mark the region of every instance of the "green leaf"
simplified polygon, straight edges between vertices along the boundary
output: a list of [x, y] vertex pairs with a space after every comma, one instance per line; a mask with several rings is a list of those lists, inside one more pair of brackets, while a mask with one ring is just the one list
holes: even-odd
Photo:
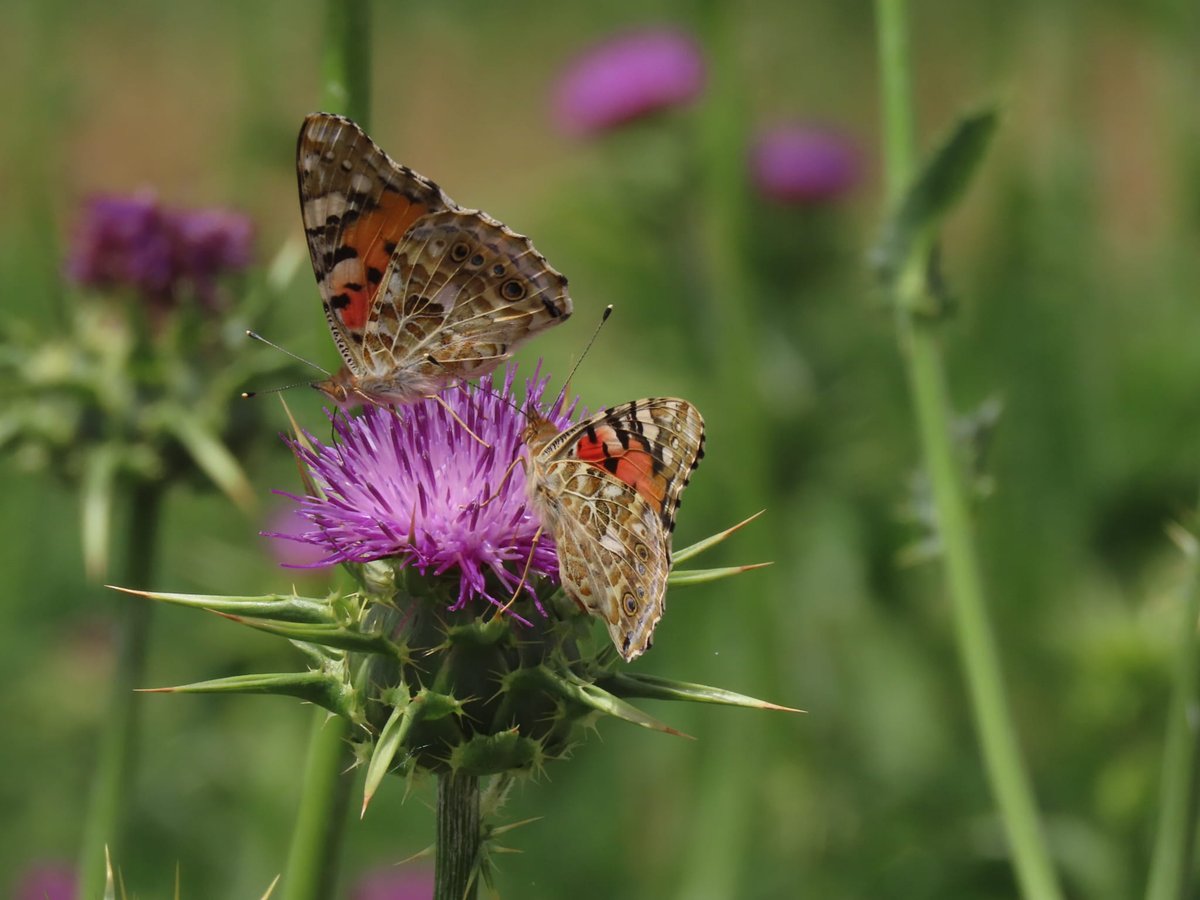
[[252, 694], [290, 696], [318, 705], [339, 716], [356, 721], [351, 705], [352, 690], [339, 678], [323, 672], [305, 672], [301, 673], [276, 673], [241, 675], [163, 688], [140, 689], [140, 693]]
[[173, 604], [237, 616], [243, 616], [274, 621], [332, 625], [337, 621], [328, 601], [291, 595], [273, 594], [253, 597], [192, 594], [144, 591], [107, 584], [109, 588], [130, 594]]
[[402, 661], [408, 661], [401, 648], [380, 632], [364, 632], [328, 624], [280, 623], [218, 612], [217, 614], [243, 625], [293, 641], [324, 646], [342, 650], [378, 654]]
[[395, 706], [376, 743], [366, 773], [360, 818], [364, 817], [369, 803], [385, 775], [391, 768], [395, 756], [415, 721], [419, 718], [422, 708], [421, 704], [408, 702], [401, 706]]
[[761, 510], [727, 529], [680, 550], [673, 551], [672, 556], [673, 564], [677, 565], [719, 544], [741, 528], [763, 515], [766, 510]]
[[944, 216], [958, 202], [976, 171], [994, 135], [998, 121], [998, 112], [993, 106], [965, 115], [937, 149], [904, 195], [898, 207], [885, 224], [881, 237], [871, 254], [871, 262], [886, 282], [893, 281], [907, 266], [914, 250], [933, 238]]
[[566, 699], [572, 700], [606, 715], [616, 717], [640, 726], [690, 739], [694, 738], [668, 726], [596, 685], [582, 680], [568, 673], [564, 677], [540, 666], [540, 672], [547, 687], [557, 692]]
[[806, 711], [775, 704], [730, 691], [705, 685], [685, 682], [642, 673], [613, 672], [599, 677], [596, 683], [610, 690], [613, 694], [624, 697], [636, 697], [646, 699], [676, 700], [799, 713]]
[[773, 565], [769, 562], [755, 564], [699, 570], [689, 570], [679, 571], [673, 569], [668, 575], [668, 584], [675, 586], [685, 586], [699, 584], [718, 580], [736, 575], [748, 571]]
[[85, 569], [89, 578], [101, 579], [107, 568], [113, 503], [118, 456], [117, 450], [112, 444], [103, 444], [87, 456], [81, 488], [81, 519], [82, 541]]
[[237, 460], [218, 438], [207, 429], [196, 416], [185, 410], [170, 408], [159, 408], [160, 422], [183, 446], [191, 456], [196, 465], [240, 508], [247, 513], [253, 512], [256, 506], [256, 499], [249, 481]]

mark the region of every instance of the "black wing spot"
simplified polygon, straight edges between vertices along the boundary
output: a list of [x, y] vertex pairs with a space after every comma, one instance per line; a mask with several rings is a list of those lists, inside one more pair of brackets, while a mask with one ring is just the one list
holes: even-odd
[[526, 295], [527, 291], [523, 283], [516, 279], [511, 279], [503, 283], [501, 293], [504, 298], [513, 301], [522, 300]]
[[331, 268], [340, 262], [349, 259], [354, 259], [358, 257], [358, 252], [353, 246], [347, 245], [342, 245], [332, 252], [326, 254], [328, 261], [328, 268]]
[[340, 310], [345, 308], [351, 303], [351, 299], [349, 295], [345, 293], [340, 293], [330, 298], [330, 306], [335, 310]]
[[368, 267], [367, 272], [367, 278], [370, 283], [374, 285], [377, 285], [381, 283], [383, 276], [383, 272], [375, 267]]
[[363, 288], [362, 284], [355, 282], [351, 282], [343, 285], [343, 288], [348, 291], [356, 292], [360, 292]]
[[389, 256], [393, 254], [397, 248], [397, 243], [393, 241], [385, 241], [383, 246], [385, 251]]
[[551, 299], [543, 297], [542, 300], [544, 306], [546, 310], [552, 318], [557, 318], [562, 316], [562, 311]]
[[484, 255], [477, 253], [471, 257], [470, 262], [471, 267], [479, 267], [483, 265], [485, 261]]
[[496, 263], [492, 268], [492, 273], [495, 277], [499, 277], [503, 275], [505, 271], [504, 265], [500, 263]]
[[615, 475], [620, 463], [619, 457], [605, 457], [602, 463], [603, 468], [611, 474]]

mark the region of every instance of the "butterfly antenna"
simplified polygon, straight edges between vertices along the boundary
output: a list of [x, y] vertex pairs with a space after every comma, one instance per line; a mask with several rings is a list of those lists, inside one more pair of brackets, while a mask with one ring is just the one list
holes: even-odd
[[257, 333], [251, 330], [247, 330], [246, 333], [248, 337], [263, 343], [308, 366], [321, 372], [328, 378], [332, 378], [332, 373], [321, 366], [269, 340]]
[[294, 388], [304, 386], [308, 386], [311, 382], [298, 382], [292, 384], [260, 391], [248, 391], [240, 393], [243, 399], [250, 399], [262, 395], [282, 392]]
[[571, 381], [580, 365], [598, 336], [603, 326], [613, 311], [613, 304], [608, 304], [602, 314], [601, 320], [597, 325], [579, 357], [574, 364], [567, 377], [553, 408], [560, 408], [566, 397]]

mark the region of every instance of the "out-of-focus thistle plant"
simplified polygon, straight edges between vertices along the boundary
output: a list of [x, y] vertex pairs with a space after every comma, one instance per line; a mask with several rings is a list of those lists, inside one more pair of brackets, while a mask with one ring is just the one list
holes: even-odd
[[[357, 758], [366, 769], [363, 812], [386, 774], [434, 773], [439, 779], [437, 897], [462, 897], [480, 881], [492, 884], [491, 854], [501, 830], [487, 821], [513, 775], [539, 772], [549, 761], [564, 757], [604, 715], [668, 733], [679, 733], [628, 702], [634, 698], [684, 700], [768, 709], [787, 709], [733, 692], [619, 669], [607, 636], [597, 641], [592, 620], [558, 589], [555, 550], [546, 538], [533, 546], [537, 524], [519, 464], [524, 418], [512, 392], [515, 368], [500, 385], [485, 377], [479, 388], [458, 387], [401, 411], [368, 407], [359, 418], [334, 417], [338, 443], [326, 445], [306, 433], [292, 443], [310, 481], [297, 506], [312, 529], [282, 538], [323, 547], [326, 563], [344, 563], [354, 575], [358, 590], [319, 599], [298, 596], [230, 597], [145, 593], [152, 598], [215, 611], [244, 624], [291, 640], [310, 660], [307, 672], [237, 676], [162, 690], [180, 692], [283, 694], [316, 703], [353, 724]], [[570, 419], [559, 402], [543, 407], [545, 380], [535, 377], [526, 384], [526, 401], [561, 425]], [[672, 572], [668, 583], [678, 586], [724, 578], [755, 566]], [[734, 533], [740, 524], [674, 554], [683, 563]], [[478, 778], [498, 775], [485, 796], [482, 819]]]
[[[74, 291], [58, 322], [5, 321], [0, 332], [0, 372], [6, 399], [0, 409], [0, 443], [25, 469], [49, 471], [79, 488], [85, 570], [96, 579], [107, 570], [112, 523], [120, 506], [129, 505], [124, 582], [144, 586], [152, 579], [161, 501], [170, 485], [188, 481], [214, 484], [245, 509], [253, 505], [253, 493], [237, 459], [255, 433], [256, 411], [230, 402], [245, 380], [275, 371], [279, 362], [236, 349], [254, 309], [268, 299], [266, 290], [230, 292], [225, 281], [249, 266], [253, 226], [244, 215], [217, 209], [188, 211], [169, 209], [147, 193], [126, 197], [97, 197], [84, 206], [64, 269]], [[104, 849], [110, 845], [121, 851], [122, 811], [129, 791], [137, 727], [132, 691], [141, 682], [148, 641], [149, 606], [128, 607], [120, 621], [112, 696], [99, 743], [93, 795], [86, 819], [80, 869], [80, 897], [98, 897], [104, 889]], [[285, 265], [272, 272], [276, 284], [288, 281]]]
[[108, 564], [111, 524], [117, 495], [142, 488], [157, 490], [172, 482], [202, 478], [217, 486], [244, 509], [253, 505], [253, 493], [237, 459], [254, 432], [257, 414], [247, 406], [229, 404], [245, 381], [278, 368], [279, 362], [238, 350], [246, 325], [246, 307], [232, 304], [222, 280], [245, 269], [250, 262], [252, 227], [246, 216], [216, 208], [190, 211], [166, 208], [146, 193], [127, 197], [99, 196], [86, 204], [75, 231], [64, 271], [77, 290], [62, 320], [52, 328], [18, 320], [5, 323], [0, 339], [0, 369], [7, 393], [0, 414], [0, 443], [25, 469], [46, 469], [79, 485], [85, 565], [90, 578], [102, 577]]

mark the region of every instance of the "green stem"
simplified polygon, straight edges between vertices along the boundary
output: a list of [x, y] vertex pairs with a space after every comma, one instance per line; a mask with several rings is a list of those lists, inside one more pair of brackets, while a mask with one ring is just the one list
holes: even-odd
[[[333, 895], [341, 851], [352, 779], [344, 774], [353, 765], [352, 751], [348, 740], [350, 724], [340, 717], [330, 717], [325, 711], [317, 709], [310, 741], [301, 803], [293, 833], [283, 885], [283, 900], [316, 900]], [[370, 0], [327, 0], [325, 10], [325, 41], [321, 66], [323, 110], [344, 113], [366, 128], [370, 106]]]
[[[148, 600], [127, 597], [122, 601], [117, 652], [117, 665], [100, 745], [97, 769], [84, 824], [82, 849], [79, 866], [79, 896], [85, 900], [97, 900], [104, 895], [106, 880], [105, 847], [116, 861], [123, 857], [123, 832], [134, 769], [138, 727], [139, 699], [134, 690], [143, 685], [152, 607]], [[157, 546], [157, 527], [162, 497], [161, 488], [155, 485], [142, 485], [132, 492], [123, 586], [144, 589], [150, 587]]]
[[313, 727], [303, 781], [303, 789], [282, 886], [282, 900], [320, 900], [334, 895], [345, 823], [353, 779], [344, 773], [353, 765], [353, 755], [347, 738], [350, 726], [346, 720], [319, 709], [314, 711]]
[[1179, 624], [1180, 639], [1175, 662], [1175, 676], [1164, 747], [1156, 838], [1146, 894], [1147, 900], [1176, 900], [1189, 896], [1196, 822], [1200, 742], [1195, 719], [1200, 709], [1200, 644], [1197, 640], [1196, 629], [1200, 614], [1200, 552], [1192, 538], [1190, 578]]
[[[1022, 894], [1029, 898], [1058, 898], [1062, 895], [1045, 844], [1029, 779], [1017, 743], [992, 630], [988, 618], [963, 476], [956, 457], [951, 430], [951, 412], [936, 319], [918, 313], [927, 299], [926, 271], [931, 244], [927, 241], [913, 251], [893, 289], [899, 339], [904, 353], [922, 451], [929, 476], [943, 552], [946, 582], [954, 613], [957, 645], [966, 680], [975, 725], [993, 795], [998, 804]], [[876, 0], [877, 20], [884, 111], [885, 155], [889, 199], [894, 205], [915, 176], [910, 76], [904, 0]]]
[[477, 777], [455, 771], [438, 776], [437, 818], [434, 900], [475, 900], [477, 894], [481, 839], [480, 793]]
[[371, 37], [370, 32], [370, 0], [327, 0], [325, 18], [325, 42], [322, 61], [322, 103], [325, 111], [343, 113], [366, 129], [370, 110]]

